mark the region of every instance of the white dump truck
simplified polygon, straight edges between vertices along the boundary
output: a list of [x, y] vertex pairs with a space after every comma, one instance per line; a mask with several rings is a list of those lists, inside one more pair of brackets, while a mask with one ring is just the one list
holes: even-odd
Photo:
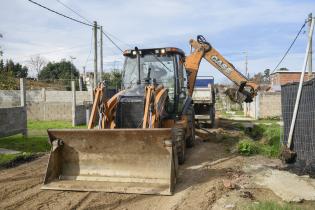
[[192, 97], [193, 101], [195, 114], [195, 118], [197, 125], [207, 125], [211, 127], [213, 127], [215, 122], [215, 97], [214, 82], [214, 78], [211, 76], [198, 76], [196, 80], [195, 85], [194, 92]]

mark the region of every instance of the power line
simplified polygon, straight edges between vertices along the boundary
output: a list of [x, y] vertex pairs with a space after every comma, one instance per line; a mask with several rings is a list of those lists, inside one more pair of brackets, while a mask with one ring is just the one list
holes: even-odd
[[91, 37], [91, 43], [89, 53], [86, 59], [84, 66], [86, 66], [88, 62], [92, 51], [93, 45], [93, 32], [92, 30]]
[[129, 47], [133, 46], [123, 41], [116, 36], [106, 31], [104, 32], [108, 34], [106, 35], [108, 35], [120, 42], [125, 45]]
[[54, 0], [56, 1], [66, 8], [68, 9], [80, 17], [88, 22], [88, 23], [92, 24], [92, 21], [89, 20], [80, 14], [70, 7], [64, 3], [59, 0]]
[[110, 38], [103, 30], [103, 34], [105, 35], [105, 38], [106, 36], [108, 40], [118, 49], [122, 52], [124, 51]]
[[305, 26], [308, 21], [305, 21], [304, 23], [298, 32], [293, 41], [290, 45], [289, 47], [282, 58], [281, 59], [272, 72], [272, 73], [275, 72], [275, 71], [285, 58], [291, 49], [295, 42]]
[[[76, 19], [63, 14], [49, 8], [32, 0], [27, 0], [30, 2], [51, 12], [61, 16], [65, 18], [69, 19], [78, 23], [80, 23], [87, 26], [94, 27], [94, 25]], [[103, 33], [108, 40], [118, 49], [122, 52], [124, 51], [111, 39], [109, 35], [107, 35], [103, 30]], [[68, 6], [57, 0], [58, 2], [62, 4], [69, 9], [74, 12], [82, 18], [87, 19], [83, 17], [83, 16], [76, 12]]]
[[78, 23], [88, 26], [93, 27], [93, 25], [82, 21], [76, 19], [65, 15], [49, 8], [43, 5], [31, 0], [27, 0], [30, 2], [49, 11], [56, 14], [68, 19], [69, 19]]

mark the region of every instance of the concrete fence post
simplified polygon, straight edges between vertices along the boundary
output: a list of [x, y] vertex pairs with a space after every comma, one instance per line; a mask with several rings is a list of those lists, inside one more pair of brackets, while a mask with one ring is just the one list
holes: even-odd
[[255, 118], [256, 120], [260, 118], [260, 94], [259, 92], [255, 98]]
[[72, 126], [76, 126], [76, 94], [75, 85], [75, 81], [71, 81], [72, 97]]
[[44, 88], [42, 88], [42, 101], [45, 102], [46, 102], [46, 89]]
[[20, 95], [21, 107], [23, 107], [23, 111], [22, 115], [25, 115], [23, 125], [24, 123], [24, 129], [23, 133], [22, 133], [24, 137], [27, 137], [28, 134], [27, 129], [27, 115], [26, 98], [26, 93], [25, 78], [20, 78]]
[[24, 78], [20, 78], [20, 94], [21, 106], [24, 107], [26, 106], [26, 93], [25, 84], [25, 80]]
[[90, 109], [87, 104], [86, 109], [86, 114], [85, 112], [86, 116], [86, 125], [90, 124], [89, 123], [90, 115]]
[[82, 91], [83, 89], [83, 79], [80, 75], [79, 80], [79, 91]]

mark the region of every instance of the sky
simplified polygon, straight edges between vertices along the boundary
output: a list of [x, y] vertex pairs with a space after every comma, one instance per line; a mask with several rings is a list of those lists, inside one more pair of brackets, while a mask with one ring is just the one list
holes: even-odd
[[[273, 70], [305, 21], [309, 13], [315, 14], [315, 0], [233, 0], [154, 0], [131, 0], [127, 1], [121, 0], [33, 0], [57, 11], [82, 21], [86, 21], [59, 3], [62, 2], [90, 21], [97, 21], [119, 46], [123, 49], [138, 47], [138, 48], [165, 47], [171, 46], [183, 49], [187, 55], [190, 51], [189, 40], [201, 34], [227, 59], [243, 73], [245, 72], [245, 51], [248, 56], [248, 70], [251, 76], [268, 68]], [[3, 36], [0, 40], [0, 46], [4, 52], [3, 59], [11, 59], [28, 66], [28, 60], [33, 56], [38, 54], [49, 61], [70, 60], [70, 56], [75, 57], [73, 61], [76, 67], [82, 72], [83, 66], [89, 71], [93, 71], [92, 28], [69, 20], [50, 12], [31, 3], [27, 0], [0, 0], [1, 4], [0, 21], [0, 32]], [[289, 54], [279, 67], [285, 67], [292, 71], [301, 70], [307, 43], [307, 27], [305, 27]], [[104, 70], [108, 71], [115, 67], [122, 67], [124, 59], [120, 51], [104, 37]], [[198, 75], [204, 76], [213, 75], [216, 82], [227, 82], [226, 78], [209, 64], [203, 60]], [[30, 74], [34, 76], [35, 72], [31, 70]]]

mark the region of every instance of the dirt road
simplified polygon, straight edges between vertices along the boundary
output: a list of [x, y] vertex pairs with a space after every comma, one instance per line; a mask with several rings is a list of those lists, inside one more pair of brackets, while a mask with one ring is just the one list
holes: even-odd
[[48, 156], [47, 155], [29, 163], [24, 164], [14, 168], [0, 171], [0, 186], [1, 190], [0, 195], [0, 209], [75, 209], [150, 209], [175, 209], [208, 208], [215, 201], [216, 193], [220, 191], [215, 189], [226, 175], [230, 168], [223, 168], [213, 169], [205, 166], [205, 165], [223, 158], [233, 158], [233, 155], [227, 150], [230, 145], [225, 145], [221, 143], [209, 141], [210, 142], [204, 142], [198, 139], [194, 148], [188, 149], [186, 163], [180, 167], [178, 182], [176, 186], [176, 193], [172, 196], [162, 196], [142, 195], [92, 192], [79, 192], [45, 191], [40, 189], [43, 179]]
[[[234, 143], [233, 141], [213, 139], [205, 142], [198, 138], [195, 147], [188, 149], [186, 163], [180, 166], [178, 182], [173, 196], [140, 195], [96, 192], [72, 192], [41, 190], [40, 188], [42, 184], [48, 156], [44, 156], [34, 161], [13, 168], [0, 171], [0, 209], [126, 209], [212, 209], [210, 208], [218, 209], [222, 208], [233, 201], [232, 207], [241, 208], [243, 203], [253, 201], [251, 196], [240, 197], [242, 192], [238, 191], [232, 190], [233, 186], [224, 186], [223, 180], [239, 179], [242, 176], [241, 182], [246, 182], [246, 178], [240, 170], [249, 158], [240, 157], [230, 152]], [[254, 193], [256, 198], [261, 197], [265, 199], [274, 195], [261, 189], [253, 189], [250, 193]], [[258, 158], [251, 158], [251, 163]]]

